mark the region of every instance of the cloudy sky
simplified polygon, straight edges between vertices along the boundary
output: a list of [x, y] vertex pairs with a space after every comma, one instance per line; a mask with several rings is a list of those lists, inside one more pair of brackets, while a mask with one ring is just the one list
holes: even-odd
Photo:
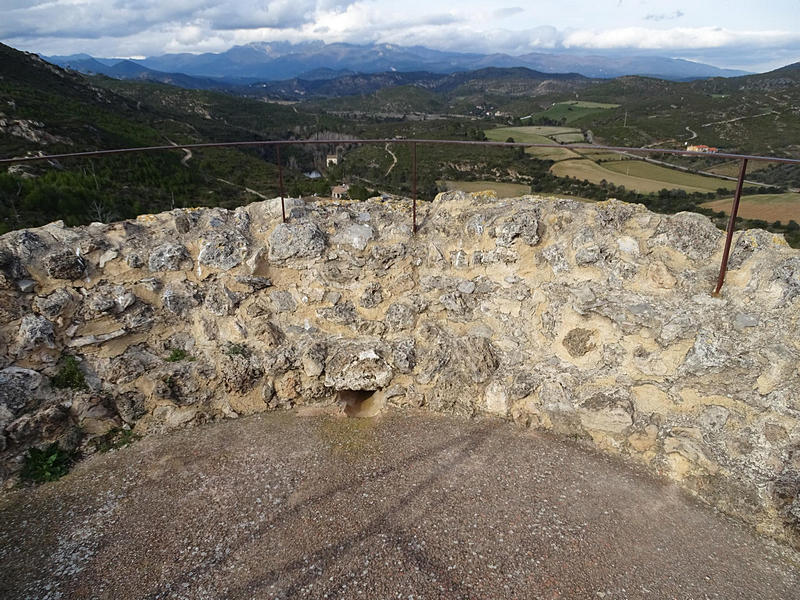
[[299, 41], [317, 39], [355, 43], [380, 42], [474, 52], [502, 52], [517, 54], [535, 51], [553, 52], [654, 54], [696, 60], [719, 66], [761, 71], [800, 61], [800, 0], [700, 0], [688, 1], [650, 0], [567, 0], [490, 2], [467, 0], [313, 0], [0, 0], [0, 40], [12, 46], [46, 55], [84, 53], [108, 57], [148, 56], [176, 52], [221, 52], [234, 45], [258, 41]]

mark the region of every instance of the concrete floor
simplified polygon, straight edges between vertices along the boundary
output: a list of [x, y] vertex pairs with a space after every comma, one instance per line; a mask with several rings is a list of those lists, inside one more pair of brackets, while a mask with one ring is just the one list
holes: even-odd
[[373, 420], [271, 414], [240, 419], [147, 438], [124, 450], [91, 457], [61, 481], [0, 496], [0, 598], [191, 598], [415, 598], [791, 599], [800, 597], [800, 560], [796, 553], [693, 501], [673, 485], [655, 479], [622, 461], [593, 453], [572, 444], [493, 420], [468, 421], [427, 414], [392, 414]]

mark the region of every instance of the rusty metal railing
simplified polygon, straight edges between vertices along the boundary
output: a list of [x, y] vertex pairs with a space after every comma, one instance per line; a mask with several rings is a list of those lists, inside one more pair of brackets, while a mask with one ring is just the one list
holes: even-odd
[[366, 145], [391, 143], [410, 146], [412, 166], [412, 232], [417, 233], [417, 144], [430, 145], [450, 145], [496, 147], [539, 148], [566, 148], [580, 150], [602, 150], [611, 152], [657, 154], [736, 160], [740, 161], [740, 168], [726, 232], [726, 239], [716, 287], [712, 295], [718, 296], [724, 284], [736, 220], [747, 169], [748, 161], [757, 161], [800, 165], [800, 159], [767, 156], [724, 153], [712, 153], [660, 148], [641, 148], [580, 144], [570, 145], [531, 143], [425, 139], [391, 139], [313, 140], [272, 140], [204, 143], [127, 148], [0, 159], [0, 166], [7, 164], [58, 160], [68, 158], [87, 158], [123, 154], [170, 150], [236, 147], [275, 146], [283, 223], [286, 222], [284, 181], [280, 147], [296, 145]]

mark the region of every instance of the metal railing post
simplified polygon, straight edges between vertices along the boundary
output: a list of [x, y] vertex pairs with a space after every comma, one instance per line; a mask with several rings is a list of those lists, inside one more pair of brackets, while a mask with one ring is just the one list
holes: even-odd
[[286, 220], [284, 197], [284, 189], [283, 174], [281, 156], [281, 144], [276, 145], [277, 157], [277, 161], [279, 180], [279, 190], [281, 203], [282, 215], [282, 220], [284, 224]]
[[412, 230], [415, 235], [417, 231], [417, 181], [417, 165], [416, 142], [412, 142], [411, 155], [412, 153], [412, 211], [413, 225]]
[[727, 269], [733, 234], [735, 227], [735, 222], [737, 217], [743, 185], [747, 167], [748, 159], [744, 157], [741, 164], [737, 185], [731, 208], [729, 221], [727, 229], [725, 245], [716, 288], [712, 295], [716, 297], [720, 295], [720, 291], [723, 286]]

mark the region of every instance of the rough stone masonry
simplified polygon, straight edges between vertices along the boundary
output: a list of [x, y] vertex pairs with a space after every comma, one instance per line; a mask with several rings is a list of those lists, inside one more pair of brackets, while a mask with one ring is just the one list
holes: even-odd
[[[279, 201], [257, 203], [231, 211], [220, 209], [177, 210], [118, 223], [66, 228], [61, 222], [0, 236], [0, 478], [12, 482], [27, 449], [54, 441], [71, 450], [122, 426], [144, 435], [220, 418], [307, 405], [333, 406], [339, 394], [370, 398], [371, 406], [416, 407], [466, 416], [489, 413], [588, 442], [605, 451], [627, 455], [674, 479], [710, 503], [776, 537], [800, 546], [800, 253], [771, 233], [753, 230], [737, 234], [722, 297], [712, 298], [724, 237], [705, 217], [688, 212], [666, 217], [620, 201], [593, 203], [539, 197], [499, 200], [490, 195], [447, 192], [421, 210], [419, 233], [412, 235], [408, 201], [349, 203], [288, 201], [289, 221], [281, 224]], [[68, 356], [73, 356], [87, 382], [83, 389], [56, 388], [51, 381]]]

